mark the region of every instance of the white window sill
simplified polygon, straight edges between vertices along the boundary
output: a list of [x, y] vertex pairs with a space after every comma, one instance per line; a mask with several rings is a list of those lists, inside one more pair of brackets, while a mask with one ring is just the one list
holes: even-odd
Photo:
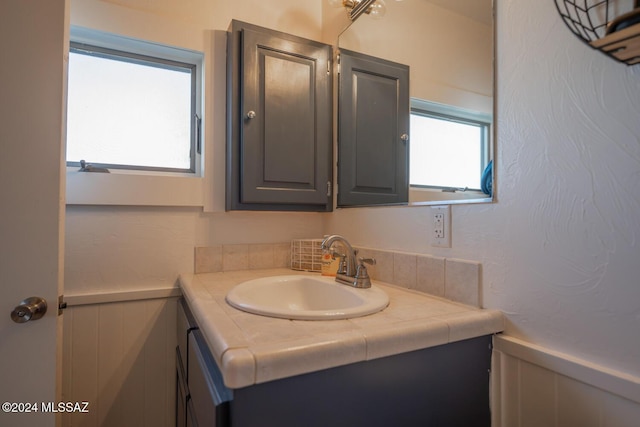
[[481, 191], [473, 190], [468, 190], [464, 192], [446, 192], [436, 189], [410, 187], [409, 192], [409, 202], [413, 204], [425, 205], [430, 204], [441, 204], [445, 201], [447, 204], [464, 203], [474, 203], [489, 202], [493, 201], [491, 197]]
[[77, 168], [67, 168], [66, 181], [66, 205], [102, 205], [147, 206], [203, 206], [203, 177], [184, 174], [143, 174], [130, 172], [112, 171], [112, 173], [78, 172]]

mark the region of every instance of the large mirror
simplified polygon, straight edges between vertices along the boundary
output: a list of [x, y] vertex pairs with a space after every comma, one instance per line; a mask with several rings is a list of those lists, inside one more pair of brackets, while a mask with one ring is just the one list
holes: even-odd
[[[410, 132], [410, 175], [409, 204], [477, 203], [493, 201], [492, 161], [495, 147], [493, 126], [494, 58], [493, 0], [386, 0], [386, 14], [377, 19], [365, 14], [352, 23], [338, 36], [338, 49], [361, 53], [410, 66], [409, 89], [412, 109]], [[420, 132], [435, 132], [421, 130], [422, 121], [434, 121], [452, 124], [480, 123], [481, 143], [465, 142], [446, 151], [447, 144], [439, 142], [440, 136], [423, 136]], [[433, 177], [421, 177], [419, 173], [442, 170], [445, 175], [453, 169], [447, 161], [456, 157], [471, 176], [470, 180]], [[430, 140], [437, 149], [446, 148], [434, 155], [434, 147], [420, 153], [424, 140]], [[470, 158], [464, 161], [459, 159], [468, 154]], [[462, 172], [454, 172], [458, 177]]]

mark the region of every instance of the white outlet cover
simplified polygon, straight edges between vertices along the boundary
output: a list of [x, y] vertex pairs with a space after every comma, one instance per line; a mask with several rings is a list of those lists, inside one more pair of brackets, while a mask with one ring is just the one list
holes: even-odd
[[431, 219], [430, 242], [431, 246], [436, 247], [451, 248], [451, 209], [450, 205], [431, 206]]

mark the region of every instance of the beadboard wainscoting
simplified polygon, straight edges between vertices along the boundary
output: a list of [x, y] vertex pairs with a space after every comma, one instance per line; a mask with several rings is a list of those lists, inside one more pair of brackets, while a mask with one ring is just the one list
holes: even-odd
[[131, 426], [166, 427], [173, 426], [175, 421], [175, 365], [176, 331], [176, 302], [180, 292], [178, 288], [70, 296], [65, 297], [68, 305], [64, 313], [63, 383], [63, 401], [89, 401], [88, 413], [63, 413], [63, 426], [97, 427], [102, 426]]
[[494, 347], [492, 375], [492, 427], [637, 427], [640, 419], [640, 378], [612, 370], [508, 336], [500, 335], [494, 337]]

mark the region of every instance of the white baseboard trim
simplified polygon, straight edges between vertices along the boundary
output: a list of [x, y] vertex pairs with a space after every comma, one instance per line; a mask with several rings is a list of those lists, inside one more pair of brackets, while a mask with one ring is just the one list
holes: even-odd
[[495, 335], [494, 340], [494, 349], [503, 353], [560, 374], [620, 396], [640, 404], [640, 377], [615, 370], [537, 345], [515, 338], [504, 335]]

